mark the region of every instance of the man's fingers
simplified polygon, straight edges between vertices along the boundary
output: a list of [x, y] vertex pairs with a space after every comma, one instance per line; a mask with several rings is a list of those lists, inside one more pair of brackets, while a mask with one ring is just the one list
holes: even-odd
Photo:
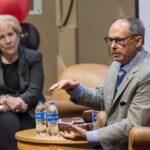
[[86, 140], [86, 138], [87, 130], [84, 129], [76, 125], [72, 124], [69, 125], [72, 130], [70, 131], [73, 132], [74, 132], [74, 138], [77, 139], [75, 138], [79, 139], [84, 140], [82, 139]]
[[67, 139], [74, 139], [74, 133], [72, 132], [64, 131], [60, 131], [60, 135]]
[[59, 82], [54, 84], [50, 87], [48, 91], [51, 92], [55, 90], [55, 89], [59, 90], [62, 89], [66, 90], [75, 89], [79, 84], [79, 82], [74, 80], [66, 79], [60, 81]]
[[56, 89], [58, 90], [61, 89], [65, 89], [65, 86], [69, 83], [67, 79], [63, 80], [61, 80], [61, 81], [54, 84], [50, 87], [48, 91], [50, 91], [50, 92]]
[[54, 90], [59, 86], [59, 82], [54, 84], [47, 90], [50, 92]]
[[73, 124], [69, 124], [69, 126], [73, 131], [81, 133], [80, 132], [86, 131], [84, 129]]

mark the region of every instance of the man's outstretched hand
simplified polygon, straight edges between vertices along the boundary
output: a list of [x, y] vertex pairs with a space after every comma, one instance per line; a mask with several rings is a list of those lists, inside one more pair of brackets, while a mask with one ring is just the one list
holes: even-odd
[[49, 86], [49, 90], [47, 91], [51, 92], [56, 89], [58, 90], [62, 89], [66, 90], [66, 91], [75, 89], [80, 83], [77, 81], [75, 80], [65, 79], [63, 80], [62, 80], [54, 84], [50, 87]]

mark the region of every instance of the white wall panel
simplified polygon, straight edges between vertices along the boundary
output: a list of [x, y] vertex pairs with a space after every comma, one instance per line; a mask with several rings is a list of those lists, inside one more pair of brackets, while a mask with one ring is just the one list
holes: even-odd
[[139, 17], [143, 22], [145, 26], [146, 30], [145, 39], [145, 43], [144, 48], [149, 51], [150, 51], [150, 14], [149, 16], [150, 12], [150, 0], [139, 0]]

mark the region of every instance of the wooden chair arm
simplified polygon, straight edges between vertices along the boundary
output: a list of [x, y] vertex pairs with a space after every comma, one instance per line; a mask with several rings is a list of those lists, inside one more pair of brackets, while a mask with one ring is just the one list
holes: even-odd
[[97, 117], [97, 124], [98, 128], [101, 128], [105, 126], [106, 122], [106, 115], [105, 111], [99, 111]]
[[128, 150], [149, 150], [150, 148], [150, 127], [134, 127], [130, 130], [129, 135]]

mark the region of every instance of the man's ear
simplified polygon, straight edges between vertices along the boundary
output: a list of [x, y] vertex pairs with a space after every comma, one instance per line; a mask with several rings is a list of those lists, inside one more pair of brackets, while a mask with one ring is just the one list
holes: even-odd
[[143, 37], [139, 36], [134, 37], [137, 39], [135, 39], [136, 41], [136, 46], [137, 48], [141, 47], [144, 43]]

